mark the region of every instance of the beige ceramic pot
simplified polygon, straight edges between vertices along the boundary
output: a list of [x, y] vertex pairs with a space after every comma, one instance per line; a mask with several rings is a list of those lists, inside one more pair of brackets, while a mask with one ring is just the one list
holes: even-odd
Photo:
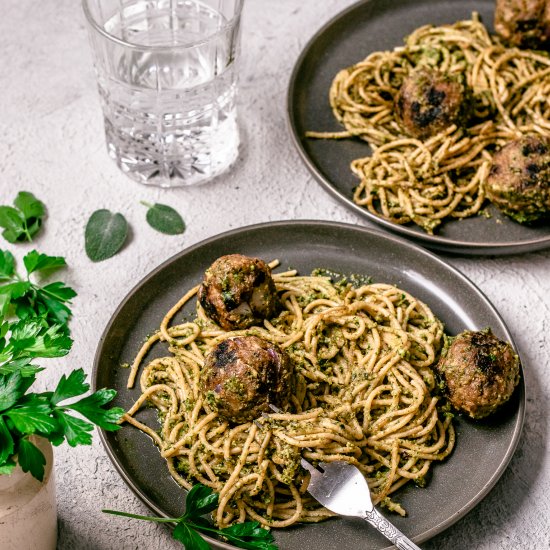
[[38, 438], [33, 441], [43, 453], [46, 458], [46, 468], [43, 482], [38, 481], [29, 473], [24, 473], [18, 465], [11, 475], [0, 475], [0, 549], [5, 550], [55, 550], [57, 538], [57, 518], [54, 473], [52, 468], [53, 462], [53, 453], [51, 445], [46, 439]]

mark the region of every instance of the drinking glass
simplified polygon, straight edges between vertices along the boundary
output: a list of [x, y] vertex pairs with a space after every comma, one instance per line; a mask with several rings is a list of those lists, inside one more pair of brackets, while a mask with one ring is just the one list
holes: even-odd
[[237, 159], [239, 142], [236, 107], [237, 65], [239, 50], [240, 22], [243, 0], [82, 0], [87, 22], [103, 112], [108, 152], [123, 172], [138, 182], [166, 187], [190, 185], [205, 182], [227, 169]]

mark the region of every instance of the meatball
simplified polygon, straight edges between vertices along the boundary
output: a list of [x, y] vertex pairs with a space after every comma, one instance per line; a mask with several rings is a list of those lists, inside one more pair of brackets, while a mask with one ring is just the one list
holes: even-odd
[[494, 155], [491, 168], [486, 183], [486, 192], [489, 199], [507, 215], [521, 223], [535, 221], [550, 214], [550, 140], [541, 136], [525, 136], [509, 143]]
[[465, 331], [454, 338], [442, 355], [435, 369], [444, 380], [449, 401], [456, 409], [476, 419], [485, 417], [492, 413], [510, 398], [519, 380], [519, 360], [511, 345], [497, 338], [489, 329], [481, 331]]
[[206, 270], [203, 281], [198, 292], [198, 299], [206, 314], [225, 330], [245, 329], [274, 315], [278, 306], [278, 298], [269, 266], [259, 259], [247, 257], [239, 254], [233, 254], [220, 257]]
[[514, 46], [535, 49], [547, 49], [550, 45], [550, 0], [496, 0], [494, 24], [495, 30], [505, 41]]
[[288, 402], [291, 370], [291, 362], [287, 354], [276, 345], [256, 336], [232, 337], [223, 341], [207, 356], [200, 377], [200, 387], [208, 404], [223, 417], [234, 422], [243, 422], [255, 419], [263, 412], [269, 411], [269, 404], [284, 408]]
[[395, 99], [395, 107], [397, 118], [407, 133], [420, 139], [424, 139], [434, 135], [453, 124], [460, 126], [466, 122], [470, 103], [470, 90], [459, 79], [428, 68], [420, 68], [413, 71], [404, 81]]

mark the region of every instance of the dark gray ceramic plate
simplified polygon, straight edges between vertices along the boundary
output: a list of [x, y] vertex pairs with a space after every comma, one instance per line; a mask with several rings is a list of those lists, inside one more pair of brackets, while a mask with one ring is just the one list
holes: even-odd
[[[163, 316], [187, 289], [200, 282], [205, 269], [219, 256], [237, 252], [266, 259], [280, 259], [282, 268], [293, 267], [306, 274], [318, 267], [349, 274], [358, 273], [372, 276], [375, 281], [397, 284], [427, 303], [444, 323], [448, 332], [453, 335], [465, 329], [478, 329], [490, 326], [499, 337], [511, 340], [511, 336], [497, 312], [479, 290], [464, 276], [434, 255], [397, 237], [349, 225], [333, 223], [299, 221], [270, 223], [238, 229], [204, 241], [171, 258], [142, 280], [127, 296], [114, 314], [101, 338], [95, 360], [94, 387], [111, 387], [119, 391], [116, 404], [128, 409], [140, 392], [126, 389], [128, 370], [119, 365], [132, 362], [146, 335], [156, 331]], [[433, 468], [433, 477], [427, 488], [407, 487], [395, 496], [408, 510], [408, 518], [390, 517], [400, 529], [420, 543], [442, 531], [463, 516], [485, 496], [502, 474], [514, 451], [520, 434], [524, 415], [525, 394], [523, 383], [497, 419], [478, 424], [459, 417], [456, 423], [458, 435], [457, 446], [449, 460]], [[182, 513], [184, 493], [171, 478], [164, 461], [150, 438], [131, 426], [124, 426], [119, 432], [102, 433], [102, 439], [109, 456], [127, 484], [157, 514], [176, 516]], [[300, 525], [274, 533], [281, 549], [295, 548], [325, 550], [337, 548], [386, 548], [387, 544], [381, 536], [361, 520], [336, 519], [315, 525]], [[154, 409], [145, 409], [141, 415], [152, 427], [157, 425]], [[166, 353], [164, 346], [157, 345], [147, 359]], [[194, 303], [184, 315], [193, 315]]]
[[470, 18], [472, 11], [478, 11], [487, 25], [492, 27], [494, 0], [366, 0], [353, 6], [330, 21], [308, 43], [297, 62], [290, 81], [288, 96], [288, 115], [291, 134], [301, 156], [310, 171], [327, 191], [359, 215], [391, 231], [432, 249], [464, 254], [508, 254], [539, 250], [550, 246], [550, 223], [531, 227], [520, 225], [503, 216], [492, 206], [488, 207], [492, 218], [480, 216], [445, 223], [435, 236], [428, 235], [420, 228], [409, 226], [399, 226], [372, 214], [352, 201], [353, 189], [359, 182], [348, 167], [353, 159], [369, 155], [370, 150], [367, 144], [359, 139], [333, 140], [308, 139], [304, 137], [307, 130], [336, 131], [343, 129], [333, 117], [328, 98], [329, 89], [334, 75], [342, 68], [355, 64], [373, 51], [387, 49], [403, 44], [403, 38], [420, 25], [453, 23], [458, 20]]

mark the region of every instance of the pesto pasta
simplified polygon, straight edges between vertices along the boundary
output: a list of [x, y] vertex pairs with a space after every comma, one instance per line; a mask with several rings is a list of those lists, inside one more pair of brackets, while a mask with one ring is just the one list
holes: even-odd
[[[489, 33], [475, 12], [472, 19], [441, 26], [426, 25], [417, 29], [405, 39], [405, 45], [389, 51], [375, 51], [358, 63], [342, 70], [334, 77], [329, 94], [330, 103], [335, 119], [346, 128], [341, 132], [306, 132], [309, 138], [339, 139], [357, 136], [369, 143], [373, 155], [353, 160], [351, 170], [360, 181], [353, 194], [353, 201], [375, 215], [399, 224], [414, 223], [431, 235], [443, 221], [468, 217], [481, 212], [486, 196], [484, 187], [489, 171], [494, 151], [512, 141], [528, 134], [550, 135], [550, 57], [544, 53], [507, 47]], [[468, 102], [469, 119], [463, 127], [452, 125], [423, 140], [409, 136], [399, 121], [396, 111], [395, 101], [406, 78], [420, 67], [429, 68], [449, 77], [463, 80], [472, 92]]]
[[[363, 282], [355, 288], [345, 280], [334, 282], [325, 275], [301, 276], [295, 270], [275, 273], [273, 277], [282, 308], [276, 316], [246, 330], [224, 331], [212, 322], [197, 303], [197, 318], [191, 322], [170, 324], [182, 307], [196, 297], [198, 286], [191, 288], [163, 319], [159, 330], [149, 338], [135, 358], [127, 385], [132, 388], [139, 376], [142, 394], [123, 419], [151, 436], [162, 454], [174, 479], [186, 490], [198, 481], [220, 493], [215, 522], [221, 527], [248, 519], [256, 520], [266, 527], [286, 527], [296, 522], [316, 522], [333, 515], [307, 494], [308, 473], [300, 467], [300, 456], [313, 462], [346, 461], [359, 467], [368, 482], [374, 502], [404, 515], [404, 510], [390, 495], [411, 480], [421, 486], [433, 462], [445, 459], [451, 452], [456, 439], [450, 417], [441, 406], [432, 367], [440, 355], [444, 328], [428, 307], [407, 292], [389, 284]], [[200, 391], [199, 378], [207, 354], [224, 339], [252, 334], [279, 345], [289, 356], [293, 365], [289, 405], [284, 412], [265, 414], [250, 422], [231, 423], [218, 413], [213, 403]], [[139, 418], [139, 410], [148, 403], [158, 409], [160, 428], [145, 425]], [[158, 343], [167, 345], [169, 354], [143, 364], [148, 351]]]

